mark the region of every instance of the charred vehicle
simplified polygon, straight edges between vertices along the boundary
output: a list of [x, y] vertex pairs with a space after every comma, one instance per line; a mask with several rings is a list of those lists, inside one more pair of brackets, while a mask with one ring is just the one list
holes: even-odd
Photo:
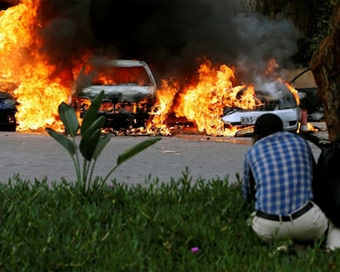
[[258, 117], [266, 113], [272, 113], [278, 115], [282, 120], [284, 129], [287, 131], [296, 132], [298, 128], [299, 118], [299, 109], [295, 97], [284, 84], [276, 83], [266, 85], [263, 89], [257, 87], [255, 90], [256, 97], [263, 103], [254, 110], [246, 110], [231, 108], [224, 108], [224, 115], [222, 119], [226, 126], [239, 126], [241, 132], [242, 127], [246, 128], [254, 125]]
[[0, 130], [5, 131], [16, 131], [16, 127], [17, 125], [15, 115], [17, 111], [16, 107], [17, 103], [14, 99], [10, 94], [4, 92], [0, 92]]
[[149, 117], [150, 110], [155, 101], [156, 87], [156, 83], [152, 73], [149, 67], [144, 61], [132, 60], [105, 60], [85, 68], [78, 79], [76, 94], [72, 98], [73, 107], [80, 112], [80, 117], [83, 117], [92, 100], [97, 95], [103, 90], [104, 96], [102, 104], [99, 110], [99, 114], [106, 117], [105, 127], [117, 130], [141, 127]]

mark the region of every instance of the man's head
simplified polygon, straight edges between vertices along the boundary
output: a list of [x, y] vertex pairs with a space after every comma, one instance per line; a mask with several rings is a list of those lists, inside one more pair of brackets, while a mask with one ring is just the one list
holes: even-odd
[[281, 118], [274, 114], [265, 114], [263, 115], [262, 115], [256, 120], [254, 129], [254, 133], [253, 137], [254, 143], [258, 140], [276, 132], [283, 131], [283, 124]]

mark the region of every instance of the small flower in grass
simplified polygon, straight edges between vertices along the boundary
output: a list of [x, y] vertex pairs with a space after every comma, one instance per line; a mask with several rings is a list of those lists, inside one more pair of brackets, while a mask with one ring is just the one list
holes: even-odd
[[193, 247], [190, 249], [192, 253], [196, 253], [201, 249], [198, 247]]
[[242, 184], [241, 182], [236, 182], [231, 185], [235, 188], [241, 188]]

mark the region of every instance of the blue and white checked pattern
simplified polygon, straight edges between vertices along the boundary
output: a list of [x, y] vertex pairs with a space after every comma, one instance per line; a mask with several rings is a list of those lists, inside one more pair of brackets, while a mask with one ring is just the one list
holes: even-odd
[[256, 185], [256, 196], [255, 209], [257, 210], [272, 214], [283, 215], [288, 215], [295, 211], [308, 202], [312, 197], [312, 186], [313, 160], [311, 150], [306, 141], [299, 136], [288, 132], [278, 132], [268, 136], [257, 141], [251, 149], [247, 152], [244, 166], [243, 187], [243, 194], [247, 199], [250, 195], [250, 174], [252, 171]]

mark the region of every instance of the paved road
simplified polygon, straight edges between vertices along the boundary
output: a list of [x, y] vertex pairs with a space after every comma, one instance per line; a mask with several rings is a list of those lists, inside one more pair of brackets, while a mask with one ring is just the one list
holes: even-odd
[[[170, 137], [165, 137], [147, 150], [139, 154], [120, 166], [111, 176], [121, 182], [132, 184], [142, 183], [151, 173], [151, 179], [159, 177], [162, 182], [168, 182], [173, 178], [177, 179], [181, 176], [181, 172], [188, 166], [194, 179], [201, 177], [205, 179], [228, 176], [231, 182], [236, 181], [235, 174], [242, 172], [244, 155], [251, 145], [251, 138], [245, 138], [210, 137], [199, 135], [177, 135]], [[5, 182], [18, 172], [23, 179], [34, 180], [35, 177], [40, 180], [47, 176], [48, 181], [60, 181], [62, 176], [69, 181], [76, 180], [72, 161], [65, 149], [64, 149], [48, 135], [44, 135], [0, 132], [0, 181]], [[146, 136], [134, 137], [130, 136], [113, 137], [111, 141], [98, 160], [95, 174], [105, 176], [115, 164], [118, 155], [127, 148], [146, 139]], [[316, 158], [319, 154], [319, 149], [312, 145], [312, 149]]]

